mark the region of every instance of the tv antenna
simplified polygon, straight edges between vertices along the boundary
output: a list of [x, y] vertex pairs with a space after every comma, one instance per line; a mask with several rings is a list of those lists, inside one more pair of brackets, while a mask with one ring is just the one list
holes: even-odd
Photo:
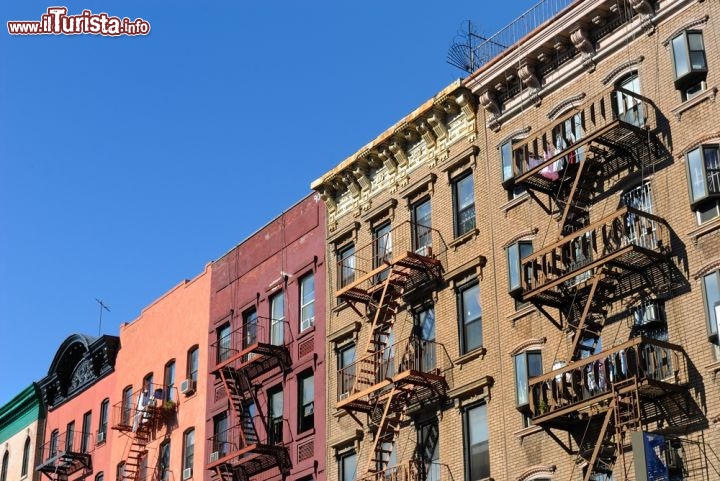
[[98, 335], [101, 336], [102, 322], [102, 318], [103, 310], [108, 310], [106, 311], [110, 312], [110, 308], [101, 300], [95, 298], [96, 301], [99, 305], [100, 310], [99, 313], [99, 328]]
[[505, 47], [490, 39], [478, 33], [469, 19], [466, 27], [463, 32], [459, 30], [455, 38], [449, 48], [447, 56], [447, 63], [468, 73], [472, 73], [488, 60], [481, 55], [479, 55], [478, 46], [485, 42], [505, 49]]

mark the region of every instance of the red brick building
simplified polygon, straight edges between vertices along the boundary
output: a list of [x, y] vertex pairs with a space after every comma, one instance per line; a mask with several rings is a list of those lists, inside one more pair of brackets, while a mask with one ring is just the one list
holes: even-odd
[[323, 346], [325, 333], [325, 208], [316, 196], [312, 195], [300, 201], [213, 263], [208, 340], [210, 347], [206, 428], [208, 435], [205, 461], [208, 479], [285, 479], [289, 481], [325, 478], [325, 359]]

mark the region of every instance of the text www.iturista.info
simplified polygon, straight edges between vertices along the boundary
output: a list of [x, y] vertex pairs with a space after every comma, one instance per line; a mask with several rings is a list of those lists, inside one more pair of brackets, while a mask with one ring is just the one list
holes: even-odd
[[138, 35], [147, 35], [150, 31], [150, 23], [140, 18], [133, 20], [111, 16], [104, 13], [95, 14], [88, 10], [84, 10], [80, 15], [68, 15], [67, 7], [51, 7], [47, 9], [47, 13], [42, 15], [40, 21], [7, 21], [8, 33], [15, 35], [35, 35], [54, 34], [58, 35], [89, 34], [113, 36], [127, 35], [131, 36]]

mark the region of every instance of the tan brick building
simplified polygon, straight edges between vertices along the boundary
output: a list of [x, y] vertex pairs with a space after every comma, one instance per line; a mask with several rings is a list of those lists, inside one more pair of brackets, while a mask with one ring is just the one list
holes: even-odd
[[720, 479], [720, 395], [718, 331], [720, 308], [720, 131], [716, 98], [720, 77], [720, 2], [713, 0], [546, 0], [476, 49], [476, 58], [488, 60], [464, 80], [455, 82], [312, 184], [327, 204], [329, 272], [327, 334], [328, 384], [328, 479], [468, 480], [611, 479]]

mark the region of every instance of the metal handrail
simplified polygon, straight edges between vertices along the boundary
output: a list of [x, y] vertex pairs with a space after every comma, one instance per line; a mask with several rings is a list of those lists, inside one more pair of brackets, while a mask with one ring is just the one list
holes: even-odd
[[210, 358], [213, 366], [217, 366], [257, 344], [275, 345], [279, 347], [288, 345], [293, 342], [292, 330], [288, 321], [269, 318], [258, 315], [251, 323], [245, 322], [225, 336], [210, 344]]

